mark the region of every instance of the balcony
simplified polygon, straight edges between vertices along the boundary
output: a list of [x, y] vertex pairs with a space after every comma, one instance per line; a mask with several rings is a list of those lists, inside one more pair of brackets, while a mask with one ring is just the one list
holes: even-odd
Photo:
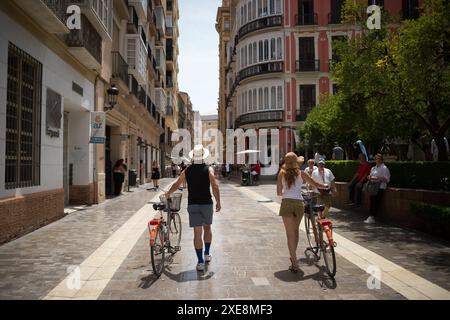
[[134, 75], [134, 76], [141, 85], [145, 85], [148, 81], [147, 62], [148, 57], [147, 46], [143, 41], [140, 34], [136, 34], [132, 35], [128, 33], [125, 38], [126, 40], [127, 55], [126, 60], [129, 66], [129, 73]]
[[282, 15], [278, 15], [276, 16], [264, 17], [254, 21], [252, 21], [246, 24], [240, 28], [238, 34], [238, 38], [241, 39], [248, 34], [256, 31], [268, 28], [270, 28], [282, 26]]
[[139, 85], [137, 94], [138, 93], [137, 97], [140, 103], [145, 107], [146, 105], [147, 95], [143, 87]]
[[102, 39], [85, 15], [81, 15], [81, 30], [71, 30], [70, 34], [65, 36], [65, 41], [69, 48], [69, 51], [82, 63], [88, 68], [98, 70], [100, 69], [102, 62]]
[[300, 14], [296, 15], [296, 24], [300, 26], [311, 25], [317, 25], [318, 23], [318, 17], [317, 13], [307, 13], [303, 14]]
[[139, 32], [139, 19], [136, 10], [133, 8], [135, 7], [130, 7], [129, 10], [130, 20], [128, 21], [127, 28], [127, 33], [130, 34], [138, 34]]
[[130, 5], [134, 7], [139, 18], [140, 19], [144, 22], [147, 18], [147, 14], [148, 0], [128, 0], [129, 4]]
[[173, 27], [166, 27], [166, 36], [169, 37], [173, 37]]
[[45, 30], [50, 33], [55, 34], [68, 34], [70, 31], [66, 25], [67, 16], [66, 11], [70, 1], [68, 0], [15, 0], [15, 2]]
[[296, 113], [296, 121], [306, 121], [307, 117], [309, 113], [312, 109], [313, 107], [302, 106], [301, 108], [302, 108], [301, 110], [297, 110]]
[[316, 72], [320, 71], [320, 60], [297, 60], [296, 63], [296, 71], [299, 72]]
[[165, 111], [166, 116], [173, 116], [174, 112], [173, 107], [171, 106], [166, 106], [166, 113]]
[[247, 114], [242, 115], [236, 119], [236, 128], [238, 128], [243, 125], [257, 123], [270, 122], [283, 121], [283, 111], [278, 110], [274, 111], [266, 111]]
[[102, 1], [92, 0], [70, 0], [69, 3], [74, 4], [80, 6], [82, 13], [88, 18], [91, 23], [99, 33], [101, 35], [102, 39], [111, 41], [112, 39], [112, 2], [106, 1], [107, 7], [103, 7]]
[[156, 25], [157, 29], [160, 33], [161, 37], [164, 37], [165, 35], [166, 30], [165, 29], [166, 26], [165, 19], [164, 7], [160, 6], [158, 6], [155, 11], [156, 13]]
[[277, 62], [269, 62], [256, 65], [248, 67], [240, 71], [238, 77], [239, 81], [241, 81], [247, 78], [254, 76], [271, 73], [282, 72], [283, 72], [283, 68], [284, 64], [281, 60]]
[[341, 13], [339, 12], [333, 12], [328, 14], [328, 24], [341, 24], [342, 20]]
[[130, 90], [130, 94], [134, 95], [136, 98], [137, 99], [138, 99], [139, 93], [139, 84], [135, 78], [132, 74], [127, 75], [129, 76], [128, 86]]
[[155, 103], [158, 111], [163, 114], [166, 112], [167, 98], [166, 94], [165, 89], [161, 88], [155, 88]]
[[122, 83], [128, 84], [128, 65], [124, 59], [119, 52], [112, 52], [113, 68], [112, 73], [112, 77], [115, 78], [120, 79], [124, 82]]

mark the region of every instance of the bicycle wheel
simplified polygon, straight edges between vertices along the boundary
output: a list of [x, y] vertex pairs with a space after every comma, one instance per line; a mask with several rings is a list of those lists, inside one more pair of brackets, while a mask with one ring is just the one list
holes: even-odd
[[321, 250], [323, 255], [323, 257], [327, 271], [328, 275], [333, 278], [336, 274], [336, 258], [334, 248], [335, 247], [329, 244], [329, 240], [326, 231], [321, 227], [319, 227], [320, 233]]
[[175, 250], [178, 250], [180, 246], [181, 241], [182, 227], [180, 215], [177, 213], [172, 213], [172, 217], [170, 221], [169, 227], [169, 231], [171, 247], [175, 248]]
[[304, 221], [305, 219], [305, 231], [307, 238], [309, 246], [309, 247], [314, 254], [316, 254], [318, 250], [318, 245], [316, 241], [316, 239], [314, 235], [314, 231], [313, 227], [309, 214], [305, 214]]
[[164, 268], [165, 258], [165, 246], [164, 235], [161, 226], [157, 226], [159, 227], [156, 230], [156, 234], [154, 243], [151, 247], [151, 261], [154, 274], [159, 277], [161, 275]]

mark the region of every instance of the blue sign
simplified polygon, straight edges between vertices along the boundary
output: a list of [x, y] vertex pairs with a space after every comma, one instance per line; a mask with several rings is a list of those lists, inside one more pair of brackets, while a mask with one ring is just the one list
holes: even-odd
[[91, 137], [90, 142], [92, 144], [104, 144], [106, 140], [106, 138], [104, 137]]

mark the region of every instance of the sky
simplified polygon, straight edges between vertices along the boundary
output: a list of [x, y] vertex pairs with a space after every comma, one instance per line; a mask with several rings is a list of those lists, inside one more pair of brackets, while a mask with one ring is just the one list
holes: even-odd
[[218, 51], [219, 37], [215, 27], [216, 16], [221, 0], [179, 0], [179, 9], [180, 13], [179, 28], [180, 35], [179, 42], [179, 46], [180, 54], [178, 60], [180, 72], [178, 79], [180, 91], [186, 92], [190, 95], [194, 110], [199, 111], [201, 115], [217, 114], [219, 82], [219, 62]]

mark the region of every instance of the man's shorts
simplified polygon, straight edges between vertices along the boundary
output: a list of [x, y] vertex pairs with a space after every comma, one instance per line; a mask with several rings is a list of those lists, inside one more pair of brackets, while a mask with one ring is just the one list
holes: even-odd
[[189, 214], [189, 224], [191, 228], [206, 225], [211, 225], [213, 221], [213, 214], [214, 210], [213, 208], [213, 204], [191, 204], [193, 205], [188, 205], [187, 209]]
[[301, 200], [292, 199], [288, 199], [284, 198], [286, 199], [282, 199], [281, 205], [280, 207], [279, 216], [287, 216], [285, 217], [293, 216], [297, 217], [302, 218], [304, 214], [304, 202]]

